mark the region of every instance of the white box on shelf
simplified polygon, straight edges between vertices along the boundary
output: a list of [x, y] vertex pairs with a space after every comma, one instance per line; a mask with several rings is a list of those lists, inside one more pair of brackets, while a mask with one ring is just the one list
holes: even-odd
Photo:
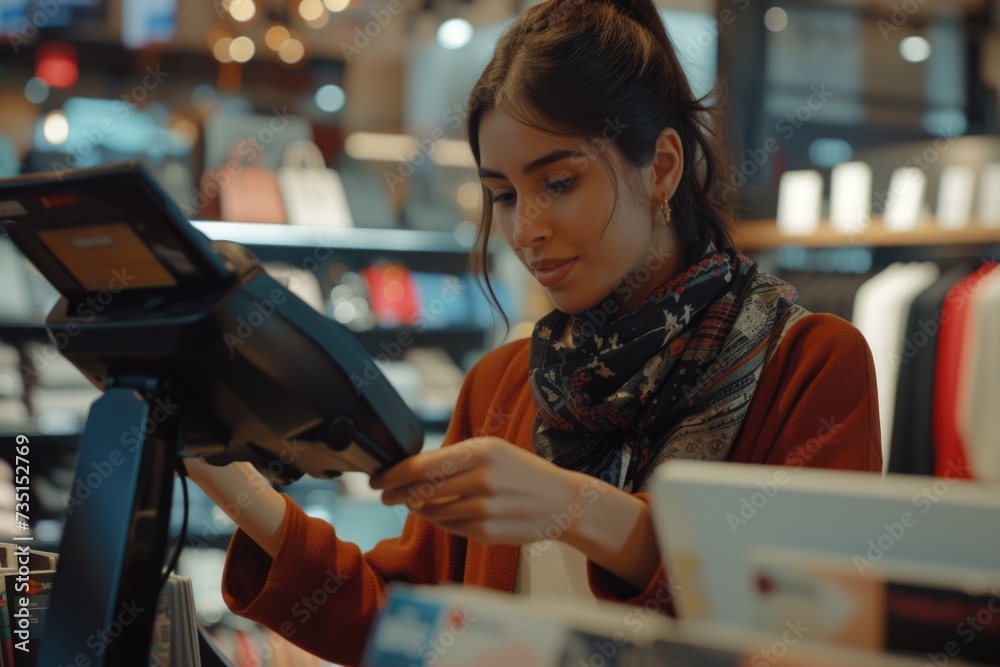
[[780, 178], [777, 214], [777, 227], [783, 235], [807, 235], [815, 232], [820, 227], [823, 189], [822, 175], [817, 171], [812, 170], [787, 171]]
[[942, 170], [937, 203], [937, 221], [940, 226], [947, 229], [955, 229], [967, 227], [972, 215], [976, 176], [975, 168], [967, 165], [951, 165]]
[[832, 169], [830, 208], [830, 219], [833, 229], [843, 233], [856, 233], [864, 230], [869, 223], [871, 212], [872, 184], [872, 168], [866, 163], [856, 161], [839, 164]]
[[981, 177], [977, 216], [981, 225], [989, 227], [1000, 227], [1000, 163], [992, 163], [984, 167]]
[[894, 170], [890, 180], [890, 184], [884, 214], [884, 223], [887, 228], [893, 231], [904, 231], [914, 229], [918, 224], [923, 203], [926, 184], [926, 174], [918, 168], [908, 167]]

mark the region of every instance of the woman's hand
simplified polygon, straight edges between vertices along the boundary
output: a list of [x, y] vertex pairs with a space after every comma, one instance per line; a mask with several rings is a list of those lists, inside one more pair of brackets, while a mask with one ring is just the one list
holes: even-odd
[[183, 462], [189, 478], [195, 483], [252, 539], [274, 559], [277, 553], [284, 525], [286, 501], [249, 462], [234, 462], [224, 466], [215, 466], [201, 459], [185, 458]]
[[641, 591], [647, 587], [661, 562], [647, 503], [592, 476], [558, 467], [532, 453], [496, 437], [475, 438], [406, 459], [394, 467], [372, 478], [372, 488], [383, 489], [383, 502], [390, 505], [406, 504], [414, 513], [450, 533], [486, 544], [496, 543], [521, 545], [544, 539], [560, 540], [580, 551], [592, 561]]
[[389, 505], [406, 504], [412, 512], [451, 533], [484, 543], [525, 544], [542, 539], [563, 539], [575, 520], [569, 510], [574, 504], [582, 506], [581, 497], [589, 487], [596, 498], [599, 480], [562, 468], [497, 437], [482, 437], [468, 440], [437, 450], [410, 457], [372, 479], [372, 488], [383, 489], [382, 501]]

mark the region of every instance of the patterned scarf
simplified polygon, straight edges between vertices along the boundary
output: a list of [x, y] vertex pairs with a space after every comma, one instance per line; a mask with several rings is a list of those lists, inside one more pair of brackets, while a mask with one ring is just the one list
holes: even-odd
[[[700, 258], [686, 271], [656, 289], [637, 309], [621, 317], [609, 316], [601, 305], [572, 316], [556, 310], [537, 321], [531, 341], [529, 381], [537, 414], [532, 442], [538, 454], [562, 467], [590, 474], [630, 492], [644, 491], [655, 467], [671, 458], [726, 460], [756, 389], [773, 337], [792, 316], [796, 318], [807, 312], [793, 304], [797, 296], [793, 287], [773, 276], [758, 272], [756, 264], [733, 248], [716, 249], [708, 238], [698, 240], [694, 256]], [[557, 341], [568, 323], [572, 337], [572, 347]]]

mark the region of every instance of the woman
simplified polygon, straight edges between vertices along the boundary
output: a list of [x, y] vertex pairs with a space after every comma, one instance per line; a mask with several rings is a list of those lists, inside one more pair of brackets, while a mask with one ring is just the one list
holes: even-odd
[[[556, 309], [537, 323], [532, 339], [513, 342], [489, 353], [468, 373], [442, 449], [409, 458], [371, 481], [389, 504], [407, 503], [411, 510], [402, 537], [384, 541], [366, 555], [265, 485], [247, 464], [217, 468], [190, 461], [190, 476], [241, 525], [230, 546], [223, 588], [230, 609], [274, 629], [317, 655], [336, 662], [356, 663], [388, 582], [458, 582], [535, 596], [669, 601], [669, 594], [644, 491], [656, 466], [673, 457], [870, 470], [882, 468], [872, 358], [861, 335], [846, 322], [830, 315], [813, 315], [794, 305], [795, 291], [731, 248], [728, 228], [734, 217], [734, 189], [712, 109], [694, 99], [652, 0], [621, 2], [551, 0], [528, 10], [505, 34], [472, 94], [468, 136], [482, 179], [485, 202], [478, 239], [480, 260], [494, 226], [552, 299]], [[330, 599], [320, 606], [309, 596], [322, 588]]]

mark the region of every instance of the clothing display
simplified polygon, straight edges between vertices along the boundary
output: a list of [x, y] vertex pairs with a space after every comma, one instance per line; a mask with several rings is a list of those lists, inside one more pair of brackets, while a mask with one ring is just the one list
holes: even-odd
[[871, 348], [875, 364], [878, 384], [879, 406], [883, 451], [883, 461], [888, 464], [890, 447], [892, 440], [893, 413], [902, 344], [909, 307], [915, 297], [939, 277], [938, 265], [929, 263], [893, 264], [861, 286], [856, 296], [855, 311], [852, 321], [864, 335]]
[[[486, 545], [454, 536], [411, 514], [400, 537], [382, 541], [367, 553], [340, 539], [332, 525], [309, 517], [287, 498], [286, 519], [277, 553], [273, 560], [243, 532], [238, 530], [230, 544], [222, 588], [228, 607], [238, 614], [276, 630], [289, 621], [287, 611], [300, 601], [304, 591], [337, 588], [337, 604], [328, 603], [296, 627], [295, 642], [324, 659], [355, 664], [362, 654], [366, 633], [384, 597], [387, 582], [397, 580], [419, 583], [457, 582], [512, 592], [521, 548], [515, 545]], [[876, 471], [882, 468], [874, 367], [870, 352], [861, 334], [844, 320], [827, 314], [801, 316], [784, 334], [762, 373], [754, 396], [728, 456], [729, 461]], [[536, 412], [528, 380], [530, 340], [518, 340], [490, 352], [468, 372], [445, 439], [445, 446], [476, 436], [497, 436], [531, 452]], [[666, 580], [662, 565], [643, 591], [637, 591], [590, 561], [586, 572], [595, 597], [641, 604], [654, 597]], [[648, 503], [646, 494], [634, 495]]]
[[947, 295], [942, 306], [941, 325], [937, 348], [937, 358], [934, 392], [932, 427], [936, 475], [963, 478], [973, 477], [965, 455], [965, 446], [957, 425], [956, 415], [959, 407], [958, 398], [961, 386], [967, 381], [964, 372], [969, 362], [968, 351], [965, 345], [973, 298], [986, 277], [995, 270], [996, 264], [985, 264], [957, 284]]
[[[849, 302], [853, 303], [853, 321], [869, 343], [875, 364], [885, 472], [932, 475], [954, 478], [997, 478], [1000, 467], [995, 442], [1000, 426], [995, 422], [998, 369], [995, 321], [1000, 309], [996, 301], [997, 263], [959, 260], [945, 263], [894, 263], [877, 273], [839, 276], [822, 273], [790, 272], [779, 274], [800, 292], [797, 304], [819, 311]], [[976, 447], [977, 459], [972, 462], [969, 447]]]
[[[906, 341], [902, 352], [893, 415], [893, 424], [888, 472], [933, 475], [935, 467], [932, 434], [932, 412], [926, 407], [933, 404], [937, 356], [936, 343], [941, 324], [941, 307], [949, 291], [973, 269], [971, 265], [963, 263], [946, 271], [929, 287], [916, 297], [911, 305], [906, 326]], [[884, 397], [885, 402], [893, 397]]]

